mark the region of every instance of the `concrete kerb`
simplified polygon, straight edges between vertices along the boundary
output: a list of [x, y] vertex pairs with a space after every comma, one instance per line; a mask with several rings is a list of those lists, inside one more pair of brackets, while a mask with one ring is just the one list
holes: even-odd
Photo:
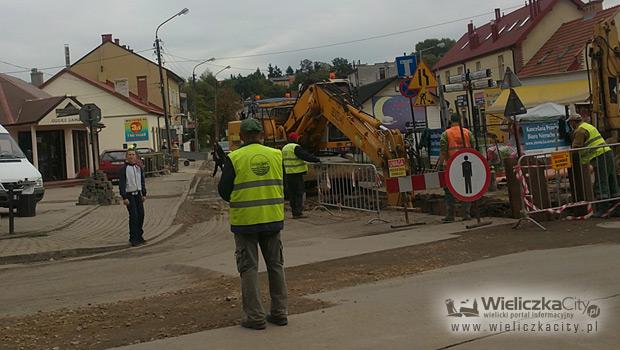
[[[0, 265], [54, 262], [58, 260], [69, 261], [81, 260], [109, 255], [120, 251], [132, 249], [132, 250], [139, 249], [163, 242], [181, 229], [184, 225], [179, 224], [170, 226], [167, 230], [149, 239], [149, 244], [137, 247], [132, 247], [127, 244], [112, 245], [88, 248], [76, 248], [70, 249], [36, 253], [7, 256], [0, 256]], [[184, 191], [180, 198], [175, 204], [172, 211], [176, 215], [183, 202], [187, 199], [188, 196], [196, 191], [199, 181], [195, 181], [197, 173], [192, 176], [188, 190]], [[74, 222], [80, 219], [79, 218], [73, 221]], [[68, 223], [65, 227], [70, 226]], [[93, 208], [90, 212], [97, 208]]]

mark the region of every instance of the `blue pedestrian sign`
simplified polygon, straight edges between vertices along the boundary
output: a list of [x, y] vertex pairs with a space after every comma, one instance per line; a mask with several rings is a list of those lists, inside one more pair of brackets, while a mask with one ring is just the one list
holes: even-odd
[[403, 56], [395, 58], [395, 63], [397, 68], [398, 78], [408, 78], [412, 77], [415, 73], [417, 68], [417, 60], [415, 54], [410, 56]]

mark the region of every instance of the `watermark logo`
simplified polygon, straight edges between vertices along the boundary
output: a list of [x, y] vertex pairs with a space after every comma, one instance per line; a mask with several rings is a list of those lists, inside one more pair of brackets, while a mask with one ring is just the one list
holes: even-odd
[[445, 314], [452, 332], [465, 333], [480, 333], [509, 332], [547, 334], [560, 334], [564, 333], [577, 334], [589, 334], [599, 332], [600, 318], [603, 313], [601, 306], [591, 299], [581, 297], [569, 296], [558, 297], [554, 296], [486, 295], [478, 295], [473, 297], [463, 298], [448, 298], [444, 299]]
[[478, 304], [476, 299], [473, 299], [473, 303], [469, 304], [469, 298], [461, 302], [457, 311], [456, 305], [453, 299], [446, 299], [445, 303], [447, 308], [448, 316], [453, 317], [479, 317]]

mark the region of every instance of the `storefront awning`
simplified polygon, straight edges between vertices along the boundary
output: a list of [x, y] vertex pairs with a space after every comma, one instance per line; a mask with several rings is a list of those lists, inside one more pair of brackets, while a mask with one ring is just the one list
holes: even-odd
[[[587, 80], [580, 80], [568, 82], [541, 85], [523, 86], [515, 88], [517, 94], [527, 109], [541, 104], [550, 102], [563, 105], [577, 103], [583, 103], [588, 101], [590, 94]], [[493, 105], [484, 112], [489, 113], [498, 113], [503, 114], [510, 91], [509, 89], [504, 89]]]

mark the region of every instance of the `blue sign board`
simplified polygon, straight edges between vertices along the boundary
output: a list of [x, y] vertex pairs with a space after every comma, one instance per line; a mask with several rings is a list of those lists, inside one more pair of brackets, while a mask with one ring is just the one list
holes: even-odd
[[556, 120], [555, 122], [527, 123], [522, 123], [521, 128], [523, 132], [523, 141], [525, 152], [531, 152], [553, 150], [566, 148], [569, 146], [568, 142], [559, 136], [559, 124]]
[[410, 83], [410, 79], [403, 79], [399, 84], [399, 90], [402, 96], [408, 98], [415, 98], [418, 92], [417, 90], [411, 90], [408, 88]]
[[399, 79], [400, 78], [406, 78], [411, 77], [415, 74], [417, 67], [417, 60], [415, 54], [410, 56], [403, 56], [395, 58], [395, 62], [397, 69]]
[[437, 161], [440, 155], [440, 142], [441, 136], [444, 130], [442, 129], [430, 129], [430, 138], [431, 142], [430, 149], [430, 154], [432, 161]]

